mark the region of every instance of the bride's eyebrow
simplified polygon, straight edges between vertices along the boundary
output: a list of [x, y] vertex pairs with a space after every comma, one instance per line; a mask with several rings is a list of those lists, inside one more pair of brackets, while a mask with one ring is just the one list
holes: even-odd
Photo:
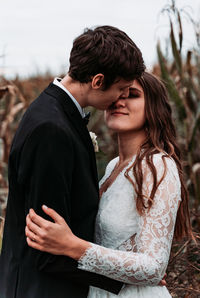
[[139, 93], [142, 93], [142, 91], [136, 88], [132, 87], [131, 88], [130, 86], [129, 91], [135, 91]]

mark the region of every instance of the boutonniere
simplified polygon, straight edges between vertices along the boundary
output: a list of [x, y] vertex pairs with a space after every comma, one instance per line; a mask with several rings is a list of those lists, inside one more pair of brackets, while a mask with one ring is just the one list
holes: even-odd
[[97, 152], [99, 152], [99, 148], [97, 140], [97, 135], [94, 133], [90, 131], [89, 133], [94, 147], [94, 151]]

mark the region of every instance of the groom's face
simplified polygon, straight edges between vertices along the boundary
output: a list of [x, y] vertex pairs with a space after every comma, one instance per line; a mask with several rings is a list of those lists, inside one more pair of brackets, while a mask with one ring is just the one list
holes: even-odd
[[104, 88], [100, 88], [93, 93], [91, 99], [89, 106], [90, 105], [98, 109], [102, 110], [106, 110], [111, 104], [115, 102], [120, 98], [127, 98], [129, 94], [129, 89], [132, 84], [133, 84], [133, 80], [131, 81], [127, 81], [123, 79], [121, 79], [111, 85], [108, 89], [104, 90], [102, 89]]

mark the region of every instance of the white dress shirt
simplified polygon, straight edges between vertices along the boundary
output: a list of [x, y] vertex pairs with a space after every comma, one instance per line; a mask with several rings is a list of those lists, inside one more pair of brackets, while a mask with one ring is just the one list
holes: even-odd
[[85, 113], [83, 108], [82, 108], [78, 102], [74, 97], [69, 91], [70, 90], [65, 89], [67, 88], [65, 87], [64, 86], [60, 81], [61, 81], [61, 78], [56, 77], [53, 82], [53, 84], [59, 87], [67, 93], [68, 95], [72, 100], [76, 106], [82, 117], [83, 118], [85, 117]]

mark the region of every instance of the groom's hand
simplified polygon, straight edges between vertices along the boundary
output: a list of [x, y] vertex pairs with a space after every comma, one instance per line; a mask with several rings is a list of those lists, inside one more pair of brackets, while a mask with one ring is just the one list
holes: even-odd
[[165, 276], [164, 274], [163, 278], [158, 285], [162, 286], [166, 286], [167, 285], [166, 280], [167, 275], [165, 272]]

